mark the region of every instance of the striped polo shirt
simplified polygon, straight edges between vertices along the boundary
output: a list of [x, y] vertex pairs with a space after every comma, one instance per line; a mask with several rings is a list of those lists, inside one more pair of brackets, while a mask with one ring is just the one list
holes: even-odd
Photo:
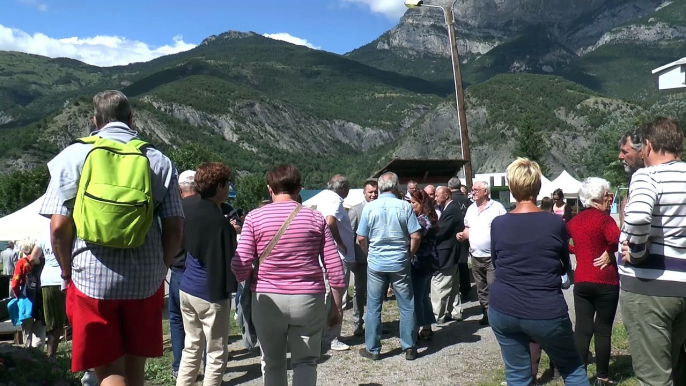
[[[257, 280], [253, 282], [252, 290], [262, 293], [270, 293], [291, 295], [325, 293], [324, 274], [319, 259], [320, 255], [332, 288], [346, 288], [343, 266], [330, 230], [321, 214], [311, 209], [303, 207], [259, 269]], [[245, 281], [251, 273], [253, 263], [262, 253], [296, 206], [296, 201], [272, 203], [250, 212], [246, 217], [236, 252], [232, 262], [232, 269], [238, 281]]]
[[631, 259], [631, 263], [620, 263], [618, 267], [622, 289], [630, 292], [653, 296], [686, 297], [686, 163], [679, 161], [672, 161], [667, 163], [647, 167], [634, 173], [631, 182], [628, 202], [625, 208], [625, 218], [620, 241], [628, 241]]

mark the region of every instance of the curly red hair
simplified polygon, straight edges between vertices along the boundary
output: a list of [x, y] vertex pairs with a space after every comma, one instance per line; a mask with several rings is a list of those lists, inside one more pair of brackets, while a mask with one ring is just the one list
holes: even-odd
[[218, 187], [222, 186], [230, 181], [231, 177], [231, 171], [229, 167], [219, 162], [208, 162], [200, 165], [196, 171], [196, 174], [194, 178], [195, 186], [195, 191], [203, 198], [209, 198], [216, 195]]

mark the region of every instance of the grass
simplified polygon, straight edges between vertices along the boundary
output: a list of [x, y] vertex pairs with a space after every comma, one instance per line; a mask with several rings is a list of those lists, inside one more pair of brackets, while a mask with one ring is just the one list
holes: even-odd
[[[639, 383], [633, 372], [631, 358], [629, 350], [627, 333], [623, 324], [618, 323], [613, 326], [612, 345], [613, 350], [610, 365], [610, 379], [615, 382], [617, 386], [637, 386]], [[542, 380], [537, 384], [543, 386], [564, 386], [563, 380], [551, 380], [549, 374], [544, 373], [550, 366], [550, 358], [543, 352], [539, 368], [539, 376]], [[495, 370], [491, 380], [485, 382], [479, 383], [479, 386], [500, 386], [505, 380], [505, 372], [503, 368]], [[589, 380], [595, 380], [596, 367], [595, 363], [590, 363], [587, 371]], [[594, 352], [594, 345], [592, 341], [591, 348], [591, 352]]]

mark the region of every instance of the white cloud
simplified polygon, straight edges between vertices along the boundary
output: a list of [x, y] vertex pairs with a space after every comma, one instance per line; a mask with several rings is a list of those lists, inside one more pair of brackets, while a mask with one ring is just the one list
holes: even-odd
[[297, 45], [305, 46], [312, 49], [320, 50], [321, 48], [320, 46], [316, 46], [304, 39], [293, 36], [287, 33], [276, 33], [272, 34], [263, 34], [265, 37], [277, 40], [285, 41], [286, 42]]
[[352, 3], [368, 7], [372, 13], [381, 13], [391, 19], [397, 20], [404, 14], [407, 9], [403, 0], [340, 0], [344, 3]]
[[76, 37], [57, 39], [41, 33], [30, 34], [18, 29], [6, 27], [0, 24], [0, 50], [10, 50], [52, 57], [66, 57], [79, 60], [92, 65], [102, 66], [125, 65], [131, 63], [148, 61], [161, 56], [182, 52], [195, 48], [194, 44], [184, 42], [182, 36], [178, 35], [173, 38], [173, 44], [156, 47], [151, 46], [143, 42], [118, 36], [100, 36], [80, 38]]

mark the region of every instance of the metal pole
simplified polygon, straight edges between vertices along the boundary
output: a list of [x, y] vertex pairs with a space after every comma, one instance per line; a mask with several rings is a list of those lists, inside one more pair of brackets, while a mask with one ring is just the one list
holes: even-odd
[[473, 180], [471, 158], [470, 154], [468, 133], [466, 115], [464, 107], [464, 96], [462, 84], [459, 57], [455, 34], [452, 5], [450, 8], [443, 8], [447, 26], [450, 43], [456, 98], [456, 106], [458, 115], [459, 137], [460, 135], [462, 159], [465, 161], [464, 167], [464, 171], [467, 189], [471, 191]]

